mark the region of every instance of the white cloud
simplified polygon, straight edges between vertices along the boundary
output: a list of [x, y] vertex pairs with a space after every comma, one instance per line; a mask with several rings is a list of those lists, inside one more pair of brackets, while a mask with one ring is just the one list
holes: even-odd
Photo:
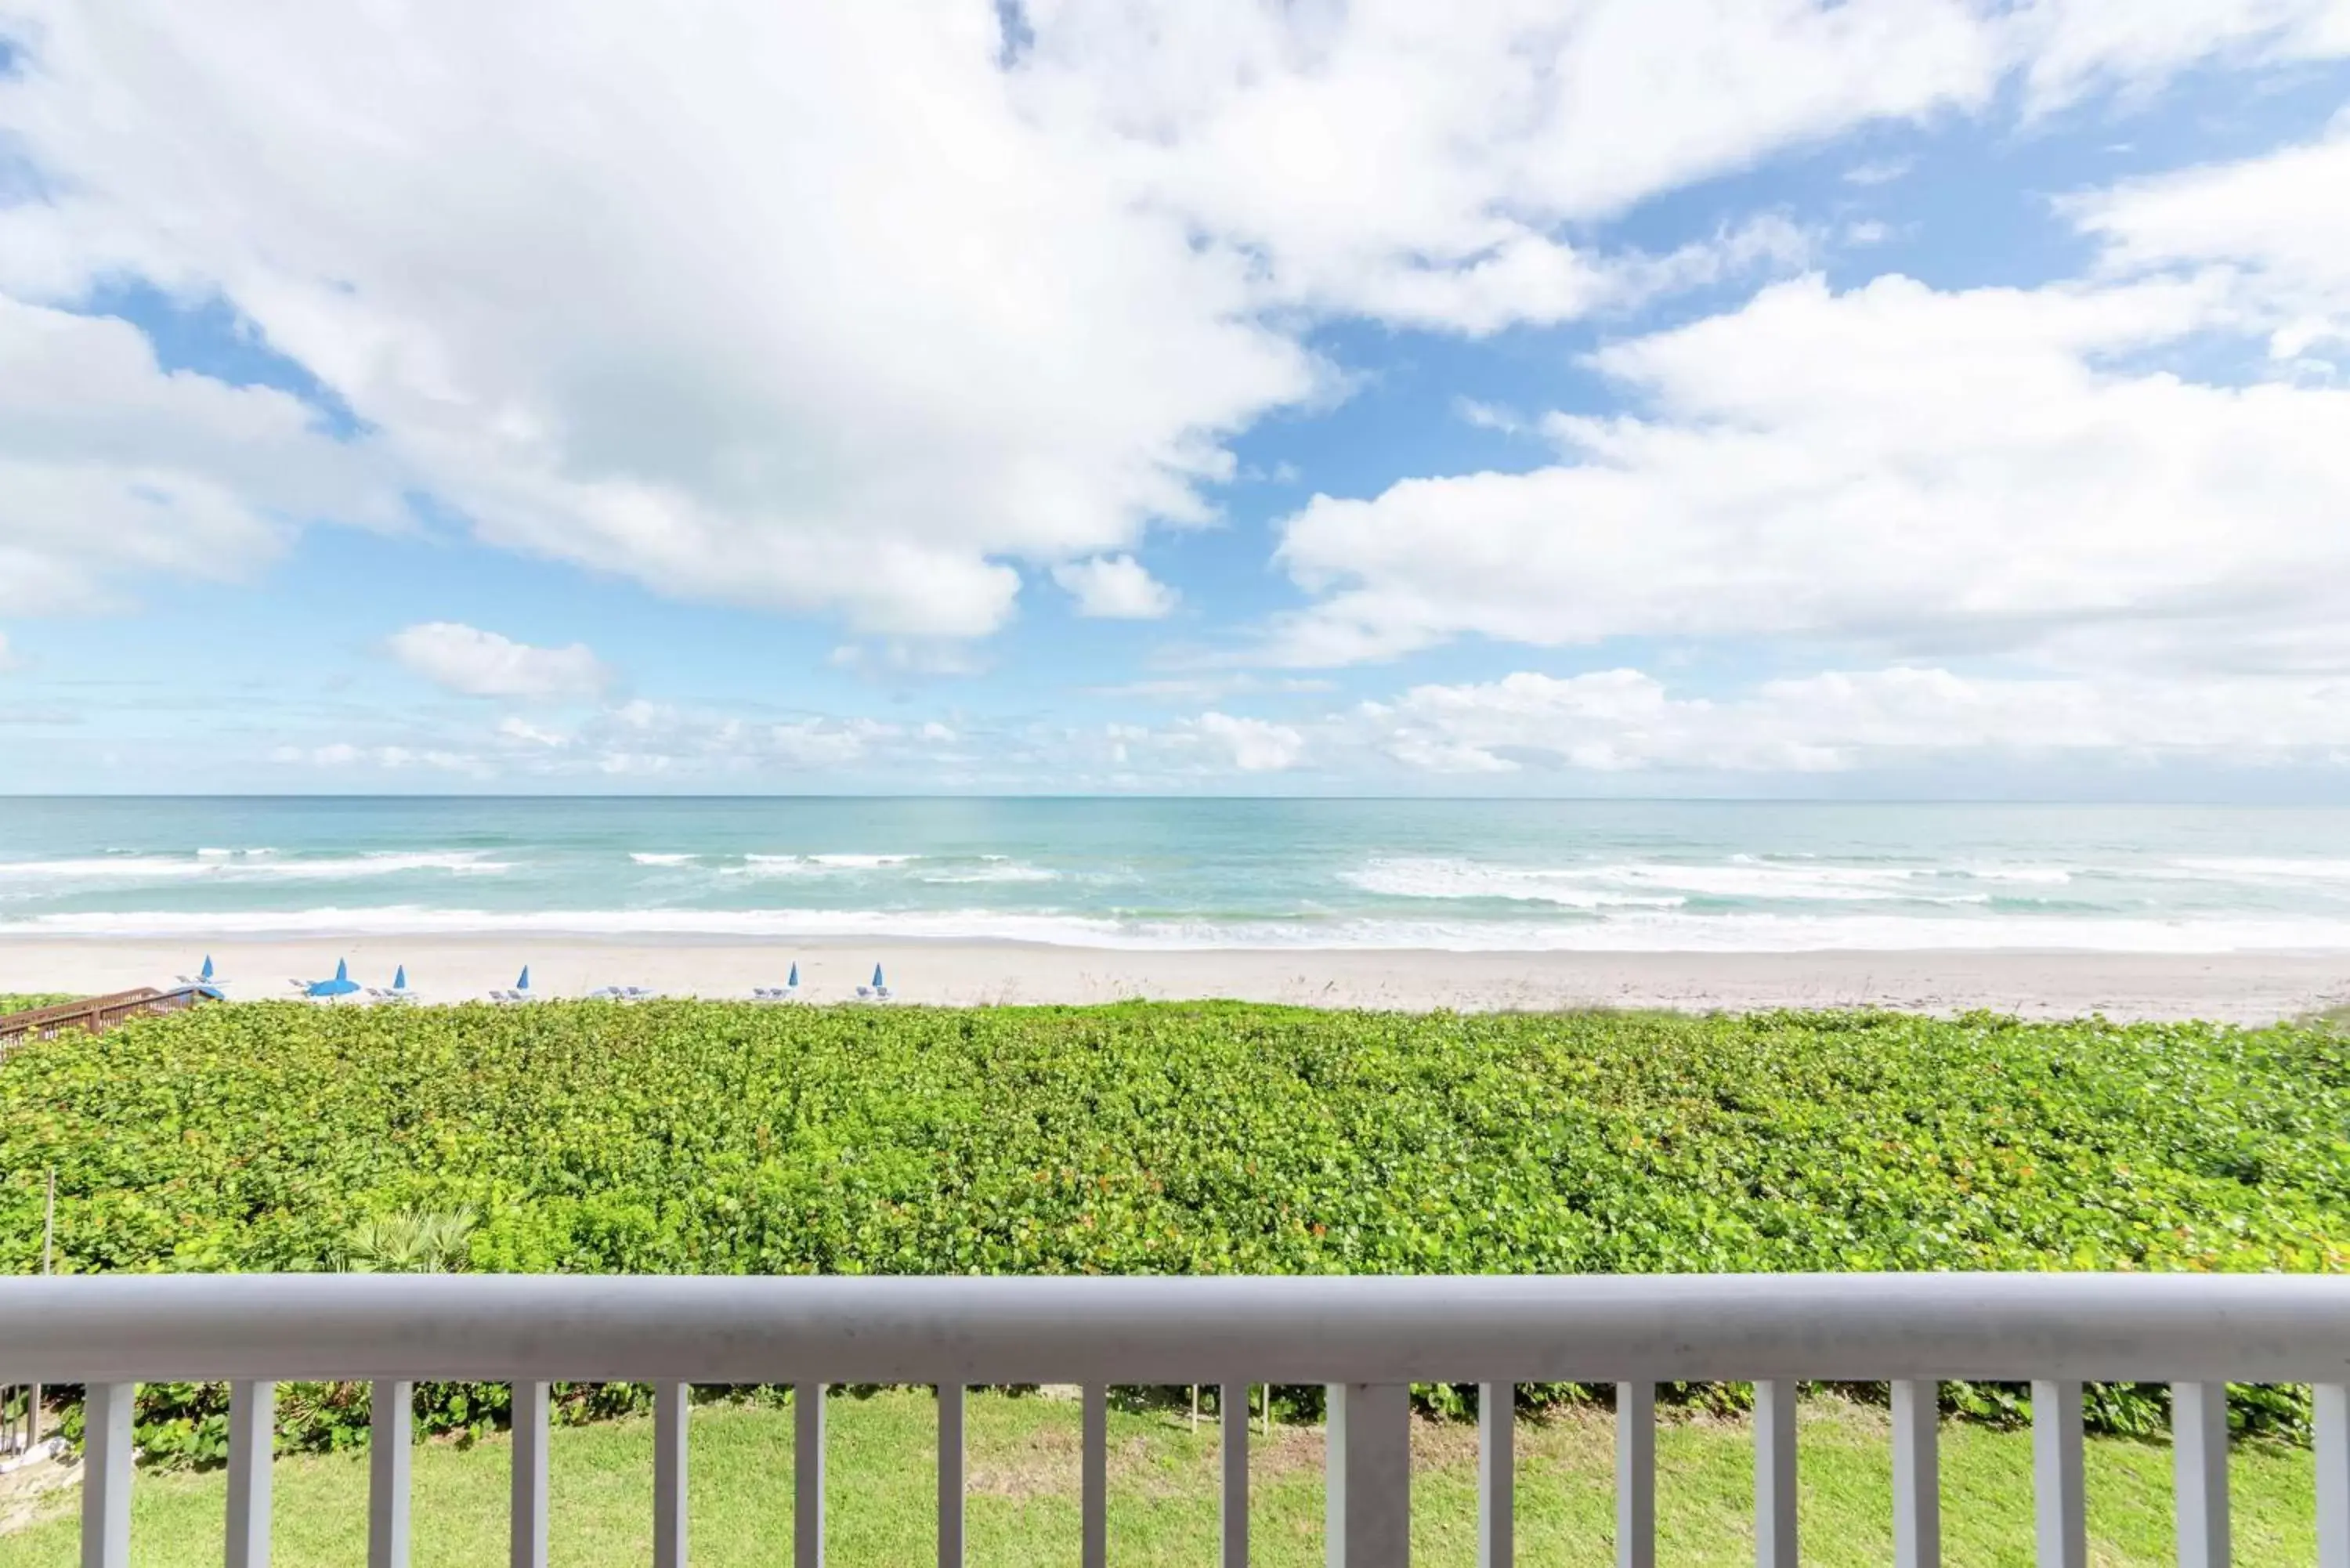
[[479, 756], [436, 748], [417, 748], [395, 744], [363, 746], [348, 742], [335, 742], [310, 748], [280, 745], [271, 753], [271, 760], [284, 764], [303, 764], [327, 770], [370, 769], [389, 773], [417, 769], [460, 774], [482, 779], [494, 776], [494, 766]]
[[1240, 694], [1295, 694], [1332, 691], [1336, 683], [1324, 678], [1274, 677], [1242, 670], [1208, 674], [1172, 676], [1087, 688], [1089, 694], [1098, 697], [1136, 700], [1182, 706], [1211, 702]]
[[1331, 734], [1378, 748], [1415, 769], [1441, 773], [1506, 772], [1529, 767], [1607, 772], [1663, 768], [1734, 772], [1825, 772], [1981, 757], [2085, 758], [2123, 763], [2191, 758], [2243, 767], [2303, 762], [2350, 766], [2350, 678], [2249, 677], [2196, 682], [2134, 678], [1981, 679], [1933, 668], [1895, 667], [1766, 681], [1750, 691], [1721, 699], [1678, 696], [1648, 673], [1621, 669], [1562, 679], [1520, 672], [1489, 683], [1416, 686], [1388, 703], [1368, 703], [1327, 723]]
[[387, 643], [394, 657], [410, 670], [458, 694], [479, 697], [535, 698], [595, 697], [608, 684], [609, 673], [587, 647], [578, 643], [557, 649], [539, 648], [514, 641], [499, 634], [456, 623], [436, 622], [409, 627], [392, 636]]
[[2338, 57], [2350, 51], [2350, 10], [2338, 0], [2023, 0], [2012, 18], [2015, 47], [2025, 64], [2026, 90], [2036, 111], [2048, 112], [2102, 85], [2141, 94], [2192, 65], [2218, 57], [2240, 63], [2270, 64]]
[[1198, 733], [1228, 749], [1232, 765], [1243, 772], [1273, 772], [1285, 770], [1296, 764], [1305, 749], [1305, 738], [1297, 729], [1253, 718], [1233, 716], [1212, 711], [1201, 714], [1195, 723]]
[[2312, 0], [1604, 0], [1268, 6], [1243, 0], [1034, 0], [1030, 44], [1009, 70], [991, 7], [909, 0], [808, 8], [697, 3], [683, 16], [606, 0], [359, 6], [16, 0], [20, 69], [0, 84], [0, 126], [47, 198], [0, 207], [0, 293], [54, 304], [122, 275], [229, 303], [343, 400], [373, 433], [348, 445], [317, 435], [292, 399], [158, 373], [108, 347], [80, 400], [43, 408], [56, 374], [22, 377], [0, 436], [0, 574], [57, 603], [95, 601], [114, 572], [246, 570], [306, 519], [396, 520], [401, 489], [432, 493], [495, 545], [628, 576], [666, 593], [841, 617], [858, 637], [967, 638], [1004, 622], [1026, 563], [1130, 551], [1149, 524], [1209, 519], [1237, 431], [1334, 384], [1302, 344], [1317, 317], [1357, 314], [1468, 333], [1564, 317], [1756, 266], [1788, 265], [1790, 234], [1763, 224], [1651, 258], [1607, 255], [1560, 236], [1648, 197], [1866, 124], [1984, 111], [2020, 71], [2044, 109], [2108, 84], [2142, 86], [2214, 56], [2277, 61], [2350, 49], [2340, 6]]
[[[302, 523], [325, 519], [396, 527], [405, 514], [384, 465], [367, 445], [347, 445], [319, 431], [310, 409], [282, 392], [161, 370], [148, 340], [129, 324], [31, 305], [0, 292], [0, 584], [10, 611], [61, 612], [111, 607], [120, 600], [122, 576], [154, 574], [211, 581], [243, 576], [275, 557]], [[7, 254], [10, 213], [24, 209], [0, 206], [0, 256]]]
[[1132, 556], [1116, 556], [1065, 564], [1053, 569], [1054, 581], [1076, 599], [1078, 614], [1091, 618], [1156, 619], [1171, 613], [1178, 601], [1178, 593], [1154, 578]]
[[22, 78], [0, 84], [0, 119], [62, 196], [0, 210], [0, 285], [67, 296], [109, 267], [224, 295], [380, 432], [379, 442], [494, 544], [631, 576], [668, 593], [829, 614], [867, 633], [962, 637], [1000, 625], [1019, 587], [1006, 556], [1055, 559], [1130, 545], [1149, 518], [1205, 518], [1200, 486], [1230, 472], [1222, 438], [1316, 385], [1309, 356], [1261, 324], [1240, 256], [1193, 244], [1181, 217], [1144, 204], [1101, 150], [1060, 140], [1017, 103], [986, 5], [703, 6], [695, 24], [618, 5], [289, 9], [255, 2], [203, 17], [157, 2], [99, 21], [80, 5], [36, 0]]
[[572, 737], [566, 733], [538, 726], [518, 717], [510, 716], [499, 723], [497, 733], [502, 738], [532, 746], [560, 748], [569, 744]]
[[774, 754], [792, 766], [804, 768], [835, 766], [862, 758], [867, 751], [867, 737], [854, 729], [811, 721], [775, 725], [768, 732]]
[[1318, 497], [1285, 523], [1280, 557], [1319, 601], [1285, 628], [1281, 654], [1300, 664], [1383, 657], [1471, 633], [1548, 647], [1619, 637], [1795, 637], [1933, 657], [1954, 647], [2087, 659], [2328, 661], [2349, 652], [2350, 541], [2350, 390], [2199, 383], [2129, 361], [2243, 318], [2230, 278], [2216, 275], [2095, 286], [1940, 293], [1897, 275], [1838, 295], [1814, 278], [1771, 287], [1737, 312], [1606, 348], [1592, 361], [1652, 410], [1644, 417], [1552, 417], [1547, 426], [1570, 460], [1538, 471], [1406, 481], [1367, 501]]
[[2083, 227], [2107, 242], [2106, 265], [2115, 270], [2170, 266], [2181, 263], [2230, 263], [2248, 270], [2240, 292], [2270, 325], [2272, 353], [2288, 358], [2327, 340], [2350, 342], [2350, 113], [2344, 114], [2327, 137], [2311, 144], [2284, 148], [2258, 158], [2137, 181], [2069, 202], [2066, 208]]
[[1843, 177], [1846, 182], [1866, 187], [1892, 183], [1905, 178], [1915, 166], [1914, 158], [1896, 157], [1873, 160], [1857, 164], [1846, 170]]

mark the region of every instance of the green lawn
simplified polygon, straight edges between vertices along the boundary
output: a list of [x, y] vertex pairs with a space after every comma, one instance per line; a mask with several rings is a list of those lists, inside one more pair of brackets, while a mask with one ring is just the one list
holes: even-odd
[[[1079, 1417], [1074, 1402], [974, 1393], [968, 1408], [968, 1556], [974, 1564], [1076, 1564]], [[920, 1563], [932, 1553], [932, 1403], [924, 1393], [893, 1391], [829, 1402], [829, 1560], [844, 1568]], [[790, 1537], [792, 1423], [788, 1410], [718, 1403], [694, 1410], [691, 1440], [692, 1558], [701, 1568], [774, 1563]], [[1209, 1563], [1215, 1556], [1217, 1444], [1212, 1421], [1193, 1435], [1180, 1411], [1112, 1410], [1112, 1559], [1124, 1563]], [[1806, 1402], [1802, 1433], [1804, 1561], [1823, 1564], [1882, 1564], [1891, 1554], [1887, 1419], [1882, 1411], [1825, 1396]], [[637, 1419], [556, 1429], [551, 1445], [554, 1564], [639, 1564], [650, 1559], [650, 1423]], [[1521, 1562], [1607, 1562], [1612, 1544], [1611, 1430], [1606, 1414], [1581, 1410], [1520, 1425], [1518, 1524]], [[1752, 1563], [1750, 1434], [1742, 1422], [1669, 1419], [1659, 1433], [1661, 1557], [1675, 1565]], [[1953, 1564], [2031, 1564], [2030, 1435], [1950, 1423], [1943, 1430], [1946, 1561]], [[417, 1568], [501, 1561], [504, 1551], [507, 1448], [502, 1438], [469, 1449], [434, 1442], [416, 1455]], [[2092, 1561], [2101, 1565], [2171, 1563], [2168, 1449], [2094, 1438], [2087, 1458]], [[285, 1459], [277, 1467], [276, 1563], [288, 1568], [364, 1561], [365, 1457], [348, 1455]], [[1286, 1427], [1253, 1443], [1253, 1563], [1305, 1567], [1321, 1561], [1320, 1431]], [[2240, 1449], [2232, 1462], [2236, 1558], [2269, 1568], [2314, 1562], [2313, 1475], [2307, 1452], [2258, 1445]], [[1416, 1427], [1415, 1563], [1469, 1564], [1474, 1553], [1474, 1430], [1467, 1425], [1423, 1423]], [[142, 1474], [135, 1496], [134, 1559], [144, 1568], [217, 1563], [222, 1554], [223, 1477], [216, 1472]], [[0, 1568], [75, 1563], [75, 1522], [62, 1514], [0, 1541]]]

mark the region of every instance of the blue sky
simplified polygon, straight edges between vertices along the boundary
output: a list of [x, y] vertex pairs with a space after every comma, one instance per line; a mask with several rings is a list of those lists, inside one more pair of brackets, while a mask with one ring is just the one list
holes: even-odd
[[823, 16], [748, 5], [409, 7], [366, 16], [0, 3], [0, 791], [1076, 790], [2340, 798], [2350, 733], [2350, 6], [2338, 0], [1544, 4], [867, 5]]

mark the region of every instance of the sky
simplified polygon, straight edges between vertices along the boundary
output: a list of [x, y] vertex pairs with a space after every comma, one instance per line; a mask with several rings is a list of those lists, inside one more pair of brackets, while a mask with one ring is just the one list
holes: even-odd
[[390, 0], [361, 5], [0, 0], [0, 792], [1155, 792], [2350, 800], [2350, 0], [884, 0], [808, 7], [733, 0]]

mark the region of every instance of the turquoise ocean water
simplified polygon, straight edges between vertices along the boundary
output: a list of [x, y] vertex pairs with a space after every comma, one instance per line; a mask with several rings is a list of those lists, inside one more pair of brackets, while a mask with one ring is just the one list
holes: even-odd
[[1112, 948], [1333, 946], [1487, 950], [2080, 949], [2152, 951], [2350, 950], [2350, 810], [2026, 805], [1104, 799], [0, 799], [0, 935], [213, 937], [520, 931], [615, 936], [997, 939]]

